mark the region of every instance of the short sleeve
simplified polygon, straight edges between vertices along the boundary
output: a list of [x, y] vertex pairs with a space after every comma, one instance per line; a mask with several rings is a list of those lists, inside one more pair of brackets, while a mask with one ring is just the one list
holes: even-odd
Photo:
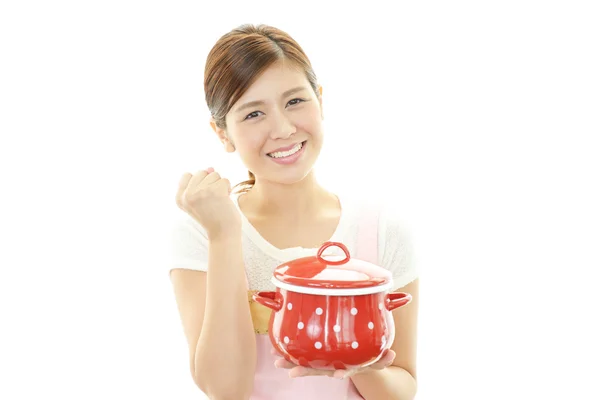
[[409, 225], [406, 220], [400, 217], [397, 212], [393, 211], [389, 208], [383, 208], [380, 213], [379, 226], [379, 250], [381, 266], [389, 270], [392, 274], [394, 282], [393, 291], [405, 286], [418, 278], [418, 270], [414, 250], [413, 235]]
[[207, 271], [208, 267], [208, 239], [205, 231], [201, 225], [189, 215], [184, 214], [175, 218], [172, 228], [171, 235], [169, 266], [169, 274], [172, 269], [188, 269], [200, 271]]

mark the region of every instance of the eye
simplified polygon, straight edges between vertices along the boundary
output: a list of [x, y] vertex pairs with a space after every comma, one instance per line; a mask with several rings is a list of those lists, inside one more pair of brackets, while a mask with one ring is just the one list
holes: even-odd
[[290, 100], [288, 103], [288, 105], [296, 105], [300, 103], [305, 101], [305, 100], [298, 98], [297, 98]]
[[259, 112], [261, 114], [263, 113], [259, 111], [255, 111], [247, 115], [244, 119], [245, 120], [247, 120], [255, 118], [259, 116]]

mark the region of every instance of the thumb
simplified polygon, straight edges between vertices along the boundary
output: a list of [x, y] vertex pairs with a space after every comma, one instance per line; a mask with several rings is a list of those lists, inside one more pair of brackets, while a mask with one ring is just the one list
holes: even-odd
[[334, 378], [341, 379], [345, 379], [350, 377], [354, 375], [359, 372], [359, 369], [350, 369], [346, 370], [336, 370], [333, 375]]

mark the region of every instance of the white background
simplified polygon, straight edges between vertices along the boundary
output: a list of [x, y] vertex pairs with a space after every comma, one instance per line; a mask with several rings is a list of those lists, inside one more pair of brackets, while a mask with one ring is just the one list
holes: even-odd
[[235, 182], [246, 178], [236, 155], [225, 155], [209, 126], [203, 91], [203, 68], [208, 51], [220, 35], [244, 22], [271, 24], [289, 32], [307, 50], [324, 90], [326, 145], [317, 169], [322, 182], [339, 191], [356, 189], [395, 200], [412, 224], [422, 275], [419, 351], [420, 399], [599, 399], [598, 380], [600, 349], [598, 282], [600, 230], [599, 162], [600, 106], [599, 16], [589, 1], [405, 2], [392, 6], [374, 0], [358, 4], [319, 2], [225, 2], [221, 5], [187, 1], [12, 1], [0, 5], [0, 172], [1, 176], [0, 399], [39, 399], [54, 396], [64, 399], [202, 399], [188, 374], [186, 345], [167, 274], [168, 226], [177, 208], [173, 199], [179, 175], [212, 165]]

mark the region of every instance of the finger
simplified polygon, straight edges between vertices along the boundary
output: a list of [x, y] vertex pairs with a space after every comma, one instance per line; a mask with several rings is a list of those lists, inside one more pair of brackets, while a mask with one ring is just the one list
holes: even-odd
[[190, 181], [193, 176], [189, 173], [184, 173], [180, 178], [179, 182], [178, 183], [178, 193], [184, 194], [183, 193], [187, 187]]
[[274, 366], [277, 368], [287, 369], [291, 369], [297, 366], [297, 365], [284, 359], [279, 359], [274, 362]]
[[209, 173], [205, 170], [198, 170], [189, 181], [188, 186], [188, 187], [193, 188], [195, 188], [199, 186], [200, 182], [201, 182], [205, 179], [208, 174]]
[[211, 173], [214, 172], [214, 168], [210, 167], [206, 170], [209, 175]]
[[204, 187], [212, 184], [220, 180], [221, 178], [220, 173], [214, 171], [210, 173], [201, 181], [200, 186]]
[[370, 368], [377, 369], [383, 369], [391, 365], [397, 354], [393, 351], [391, 350], [386, 353], [387, 354], [378, 361], [370, 366], [372, 367]]
[[356, 371], [354, 370], [336, 370], [333, 375], [334, 378], [340, 379], [344, 379], [351, 376], [355, 374]]
[[176, 195], [176, 202], [181, 208], [182, 204], [182, 201], [183, 195], [192, 177], [192, 174], [188, 173], [184, 173], [181, 177], [178, 183], [178, 187]]
[[396, 353], [392, 350], [389, 350], [384, 356], [381, 361], [387, 363], [392, 363], [396, 357]]
[[229, 180], [225, 178], [222, 178], [214, 184], [216, 185], [214, 186], [218, 186], [219, 188], [223, 187], [223, 189], [230, 193], [231, 189], [231, 185]]
[[220, 175], [216, 172], [212, 172], [208, 174], [204, 171], [204, 178], [200, 180], [195, 180], [196, 177], [192, 178], [188, 187], [188, 191], [192, 196], [203, 190], [209, 186], [217, 182], [221, 179]]
[[320, 370], [299, 366], [295, 366], [297, 367], [291, 369], [289, 373], [290, 378], [294, 378], [308, 376], [328, 376], [333, 377], [334, 371], [328, 370]]

